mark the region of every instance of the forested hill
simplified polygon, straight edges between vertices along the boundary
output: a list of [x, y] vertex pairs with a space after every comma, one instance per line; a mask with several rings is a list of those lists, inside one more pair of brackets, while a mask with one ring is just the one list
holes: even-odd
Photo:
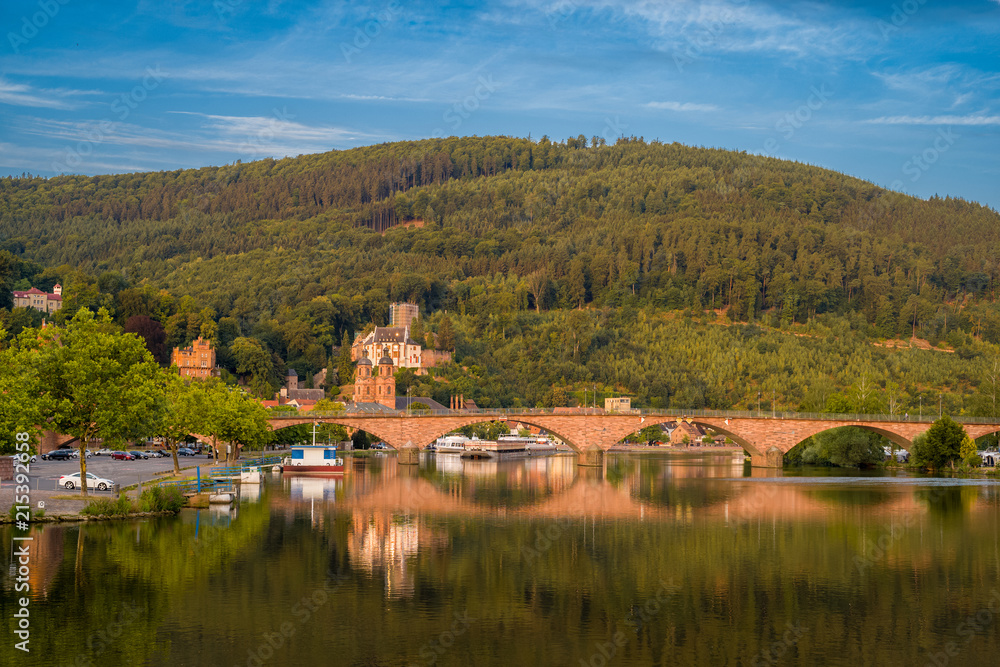
[[[503, 137], [424, 140], [205, 169], [90, 177], [0, 179], [0, 276], [11, 286], [67, 284], [67, 314], [80, 306], [109, 305], [120, 321], [147, 314], [167, 327], [168, 345], [187, 341], [209, 320], [228, 337], [253, 336], [279, 360], [316, 371], [343, 337], [370, 322], [385, 323], [389, 301], [410, 299], [421, 304], [433, 330], [443, 309], [458, 317], [459, 356], [485, 365], [511, 337], [536, 335], [549, 312], [583, 308], [590, 318], [602, 312], [718, 311], [728, 320], [786, 327], [844, 322], [862, 337], [918, 337], [959, 347], [1000, 342], [1000, 316], [995, 301], [1000, 269], [1000, 216], [993, 210], [958, 199], [918, 200], [829, 170], [742, 153], [624, 139], [611, 146], [579, 136], [560, 143]], [[582, 364], [597, 350], [570, 344], [572, 356]], [[586, 381], [564, 369], [560, 375], [567, 384]]]

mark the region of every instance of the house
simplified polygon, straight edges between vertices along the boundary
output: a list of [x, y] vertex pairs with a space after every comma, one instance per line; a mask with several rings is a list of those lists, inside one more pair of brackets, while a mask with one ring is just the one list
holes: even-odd
[[315, 402], [321, 400], [325, 397], [325, 392], [322, 388], [314, 389], [299, 388], [298, 383], [298, 375], [294, 368], [289, 368], [286, 374], [286, 381], [285, 386], [280, 391], [280, 397], [289, 400], [305, 400]]
[[686, 422], [685, 420], [666, 424], [664, 430], [668, 431], [670, 435], [670, 443], [673, 445], [682, 445], [695, 446], [699, 445], [706, 434], [705, 430], [699, 425]]
[[62, 289], [61, 285], [57, 284], [53, 288], [53, 293], [46, 293], [34, 287], [26, 291], [13, 291], [13, 300], [15, 308], [33, 308], [43, 313], [50, 314], [59, 310], [62, 306]]
[[615, 398], [605, 398], [605, 412], [627, 412], [631, 411], [631, 401], [630, 397], [619, 397]]
[[181, 377], [193, 377], [201, 379], [219, 375], [220, 371], [216, 366], [216, 353], [210, 342], [205, 340], [199, 336], [190, 346], [183, 348], [174, 348], [171, 355], [171, 364], [177, 366]]

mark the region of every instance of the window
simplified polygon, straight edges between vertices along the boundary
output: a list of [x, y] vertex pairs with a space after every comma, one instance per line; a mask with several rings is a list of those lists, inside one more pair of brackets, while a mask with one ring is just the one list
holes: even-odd
[[335, 449], [324, 449], [324, 459], [337, 459], [336, 453], [337, 453]]
[[300, 449], [293, 449], [291, 457], [293, 459], [304, 459], [304, 450]]

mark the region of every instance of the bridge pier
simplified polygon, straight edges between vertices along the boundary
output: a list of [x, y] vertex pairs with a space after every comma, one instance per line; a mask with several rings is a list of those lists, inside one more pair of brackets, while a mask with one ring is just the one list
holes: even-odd
[[783, 468], [783, 460], [784, 452], [776, 446], [772, 446], [762, 455], [751, 454], [751, 466], [761, 468]]
[[418, 465], [420, 449], [412, 445], [399, 448], [398, 452], [397, 463], [400, 465]]
[[604, 467], [605, 451], [597, 447], [593, 447], [582, 451], [578, 454], [577, 465], [585, 467]]

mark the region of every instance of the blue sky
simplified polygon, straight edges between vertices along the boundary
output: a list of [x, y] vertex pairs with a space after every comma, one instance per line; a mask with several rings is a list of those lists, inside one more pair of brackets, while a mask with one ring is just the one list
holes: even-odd
[[0, 174], [102, 173], [187, 168], [435, 136], [499, 134], [534, 137], [603, 136], [610, 142], [622, 134], [772, 155], [831, 168], [921, 197], [952, 195], [1000, 207], [1000, 0], [788, 2], [757, 0], [666, 1], [580, 0], [439, 3], [398, 0], [358, 3], [232, 0], [109, 2], [73, 0], [4, 0], [0, 9]]

